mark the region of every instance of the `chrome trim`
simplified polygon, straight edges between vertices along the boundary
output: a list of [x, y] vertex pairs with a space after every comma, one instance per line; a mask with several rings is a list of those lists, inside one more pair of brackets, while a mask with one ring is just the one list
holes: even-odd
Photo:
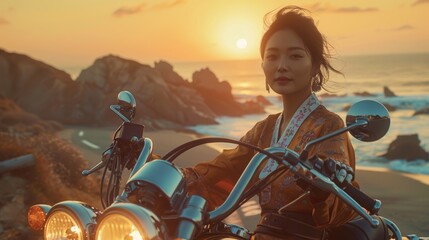
[[[267, 156], [261, 153], [257, 153], [251, 160], [244, 171], [231, 192], [223, 204], [214, 210], [210, 212], [208, 218], [207, 223], [211, 223], [223, 220], [236, 209], [232, 209], [237, 203], [253, 176], [255, 175], [256, 171], [260, 165]], [[271, 147], [264, 150], [274, 154], [285, 154], [286, 149], [277, 147]]]
[[111, 105], [110, 108], [113, 112], [117, 114], [124, 122], [130, 122], [130, 120], [128, 119], [119, 111], [121, 107], [118, 105]]
[[316, 143], [320, 142], [337, 135], [348, 131], [357, 127], [364, 126], [368, 124], [370, 122], [367, 120], [361, 119], [357, 119], [356, 122], [355, 122], [344, 128], [342, 128], [330, 133], [323, 136], [310, 141], [305, 145], [303, 152], [307, 150], [310, 146]]
[[139, 229], [141, 233], [145, 235], [143, 239], [151, 239], [155, 240], [162, 239], [168, 239], [167, 229], [165, 225], [154, 213], [147, 209], [137, 205], [129, 203], [119, 203], [111, 206], [106, 209], [103, 214], [99, 220], [99, 223], [95, 232], [95, 238], [98, 233], [98, 228], [102, 226], [104, 219], [108, 216], [113, 214], [117, 214], [128, 217]]
[[128, 91], [122, 91], [118, 93], [117, 99], [119, 103], [119, 104], [123, 104], [123, 107], [127, 107], [132, 108], [134, 109], [136, 106], [136, 101], [132, 93]]
[[147, 182], [158, 187], [167, 197], [172, 198], [176, 195], [184, 190], [179, 186], [184, 186], [184, 177], [182, 173], [176, 166], [171, 163], [167, 161], [161, 160], [154, 160], [146, 164], [131, 177], [127, 182], [126, 187], [128, 187], [131, 183], [136, 182], [138, 186], [141, 182]]
[[151, 156], [152, 155], [153, 147], [153, 143], [151, 139], [149, 138], [144, 138], [144, 142], [143, 149], [142, 149], [138, 158], [135, 165], [132, 170], [129, 176], [129, 179], [131, 179], [137, 171], [139, 171], [145, 164]]
[[31, 206], [27, 212], [27, 220], [29, 224], [29, 210], [34, 207], [39, 207], [42, 211], [43, 212], [45, 217], [43, 225], [40, 229], [33, 229], [38, 232], [44, 230], [44, 226], [48, 218], [49, 211], [53, 208], [52, 207], [51, 205], [43, 204], [36, 204], [32, 206]]
[[[144, 144], [139, 156], [136, 161], [136, 163], [133, 168], [128, 178], [126, 186], [127, 185], [128, 185], [129, 180], [142, 168], [151, 156], [152, 155], [153, 147], [153, 143], [151, 139], [149, 138], [144, 138]], [[116, 203], [123, 202], [128, 202], [128, 193], [130, 190], [129, 188], [125, 187], [121, 194], [116, 197], [114, 204]]]
[[176, 166], [171, 163], [167, 161], [158, 159], [145, 164], [129, 179], [125, 187], [125, 190], [127, 194], [141, 187], [148, 183], [153, 186], [156, 186], [163, 194], [168, 200], [170, 207], [177, 211], [180, 209], [186, 196], [186, 183], [184, 177], [182, 173]]
[[376, 199], [375, 200], [375, 204], [371, 212], [374, 214], [378, 214], [379, 210], [380, 210], [381, 206], [382, 205], [380, 200]]
[[191, 195], [187, 200], [179, 216], [179, 220], [177, 229], [177, 233], [175, 237], [178, 239], [193, 239], [198, 232], [203, 226], [203, 222], [207, 208], [207, 201], [203, 197], [196, 195]]
[[[71, 214], [78, 222], [81, 226], [84, 231], [83, 237], [88, 240], [92, 239], [94, 235], [94, 228], [97, 224], [97, 217], [101, 215], [102, 212], [91, 206], [85, 203], [77, 201], [64, 201], [54, 205], [48, 213], [48, 217], [53, 213], [58, 211], [62, 211]], [[45, 225], [46, 227], [47, 222], [46, 220]]]
[[391, 230], [394, 235], [394, 236], [396, 240], [400, 240], [402, 239], [402, 235], [400, 230], [396, 225], [395, 223], [388, 219], [384, 217], [380, 216], [382, 219], [386, 224], [389, 229], [390, 230]]

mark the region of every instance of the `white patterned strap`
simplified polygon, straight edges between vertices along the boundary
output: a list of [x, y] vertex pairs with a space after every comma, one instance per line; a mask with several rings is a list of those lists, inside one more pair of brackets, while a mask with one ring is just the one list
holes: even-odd
[[[313, 93], [303, 102], [294, 114], [286, 128], [278, 140], [278, 133], [280, 128], [281, 120], [283, 116], [283, 113], [279, 115], [275, 125], [273, 134], [271, 142], [271, 147], [288, 147], [298, 130], [305, 120], [320, 104], [320, 102], [315, 94]], [[263, 179], [269, 174], [277, 168], [278, 164], [275, 160], [269, 159], [266, 164], [264, 168], [259, 175], [259, 179]]]

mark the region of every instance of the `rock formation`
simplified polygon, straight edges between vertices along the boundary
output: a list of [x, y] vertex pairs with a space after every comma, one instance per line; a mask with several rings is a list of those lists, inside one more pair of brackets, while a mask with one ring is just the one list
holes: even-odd
[[420, 115], [429, 115], [429, 107], [425, 107], [427, 108], [423, 108], [419, 110], [415, 111], [415, 114], [414, 112], [413, 116]]
[[193, 73], [192, 78], [191, 86], [203, 97], [205, 102], [217, 115], [236, 116], [240, 116], [247, 113], [264, 113], [263, 107], [256, 103], [252, 101], [248, 102], [244, 105], [236, 101], [233, 96], [231, 90], [232, 90], [231, 86], [228, 82], [224, 81], [220, 82], [213, 72], [207, 68], [199, 70]]
[[384, 85], [383, 90], [385, 97], [396, 97], [397, 95], [386, 86], [385, 87]]
[[377, 96], [374, 94], [372, 94], [366, 91], [362, 91], [364, 92], [356, 92], [352, 93], [356, 96], [369, 97]]
[[[136, 99], [137, 103], [137, 109], [136, 120], [150, 125], [156, 128], [174, 128], [180, 126], [202, 124], [211, 124], [215, 123], [213, 113], [195, 93], [184, 84], [180, 84], [180, 79], [171, 79], [166, 81], [160, 73], [163, 69], [156, 70], [147, 65], [143, 65], [134, 61], [128, 60], [115, 56], [110, 55], [96, 60], [92, 66], [82, 72], [76, 80], [83, 86], [79, 95], [80, 102], [79, 105], [83, 116], [87, 116], [98, 122], [111, 118], [117, 118], [108, 108], [109, 105], [115, 102], [117, 93], [123, 90], [128, 90], [132, 92]], [[168, 74], [164, 71], [164, 75]], [[171, 81], [175, 81], [174, 85]], [[178, 90], [182, 87], [182, 91]]]
[[342, 95], [327, 93], [322, 93], [324, 94], [320, 94], [319, 97], [322, 98], [327, 98], [340, 97], [344, 97], [348, 95], [346, 94], [340, 94]]
[[69, 115], [71, 107], [76, 99], [75, 94], [78, 88], [78, 84], [71, 79], [70, 75], [63, 71], [58, 70], [53, 67], [24, 55], [13, 53], [9, 53], [0, 49], [0, 94], [12, 100], [25, 110], [31, 113], [35, 114], [44, 119], [49, 119], [56, 120], [67, 123], [69, 119]]
[[263, 106], [269, 106], [273, 104], [268, 100], [268, 99], [261, 95], [258, 95], [256, 98], [256, 102]]
[[231, 87], [227, 81], [220, 82], [212, 71], [205, 69], [195, 72], [191, 83], [185, 80], [176, 73], [171, 65], [164, 61], [156, 62], [154, 67], [116, 56], [110, 55], [98, 59], [89, 67], [83, 70], [75, 81], [65, 72], [21, 54], [10, 53], [0, 49], [0, 94], [14, 101], [25, 110], [44, 119], [55, 120], [65, 124], [76, 124], [105, 125], [118, 124], [120, 120], [108, 107], [115, 103], [117, 94], [123, 90], [131, 91], [137, 99], [137, 110], [136, 121], [144, 124], [150, 128], [180, 128], [184, 126], [200, 124], [216, 124], [215, 117], [224, 115], [235, 116], [264, 112], [263, 106], [255, 101], [241, 103], [235, 100], [231, 92]]
[[429, 160], [429, 153], [424, 150], [420, 145], [420, 141], [418, 135], [419, 134], [413, 134], [409, 135], [398, 135], [396, 139], [392, 142], [390, 144], [388, 148], [386, 153], [381, 156], [390, 160], [399, 159], [404, 159], [410, 161], [420, 159]]

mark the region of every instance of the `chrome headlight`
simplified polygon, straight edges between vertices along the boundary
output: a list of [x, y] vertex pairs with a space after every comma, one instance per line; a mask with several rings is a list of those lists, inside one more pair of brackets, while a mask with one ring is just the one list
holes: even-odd
[[181, 207], [186, 199], [186, 182], [182, 173], [178, 167], [168, 161], [162, 160], [154, 160], [147, 163], [132, 176], [128, 181], [125, 188], [128, 189], [128, 199], [129, 201], [140, 205], [150, 210], [155, 213], [160, 214], [164, 211], [172, 210], [179, 212]]
[[66, 201], [54, 205], [48, 214], [44, 229], [44, 240], [52, 240], [67, 239], [80, 240], [89, 239], [93, 234], [96, 223], [96, 218], [100, 213], [94, 208], [82, 202], [70, 201]]
[[168, 239], [166, 228], [165, 226], [153, 212], [140, 206], [129, 203], [121, 203], [112, 206], [105, 210], [98, 224], [95, 237], [96, 240], [144, 240], [149, 239], [153, 240], [160, 239]]

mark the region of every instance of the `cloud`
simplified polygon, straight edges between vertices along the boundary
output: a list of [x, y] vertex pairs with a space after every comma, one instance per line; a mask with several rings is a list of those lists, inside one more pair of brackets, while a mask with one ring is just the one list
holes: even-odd
[[5, 19], [1, 17], [0, 18], [0, 25], [6, 25], [10, 24], [9, 21], [8, 21]]
[[355, 13], [370, 12], [374, 12], [379, 10], [380, 9], [374, 8], [370, 8], [350, 7], [344, 7], [336, 8], [338, 7], [333, 7], [328, 4], [323, 5], [318, 2], [308, 6], [307, 8], [312, 10], [314, 12], [324, 12], [343, 13]]
[[423, 4], [427, 3], [425, 4], [429, 3], [429, 0], [419, 0], [415, 1], [412, 5], [412, 6], [416, 6], [422, 4]]
[[182, 4], [186, 2], [185, 0], [175, 0], [171, 1], [167, 1], [157, 4], [152, 7], [155, 9], [166, 9], [174, 7]]
[[135, 6], [121, 7], [116, 10], [113, 12], [113, 16], [118, 17], [119, 17], [136, 14], [148, 9], [155, 9], [159, 10], [172, 8], [182, 4], [185, 3], [185, 0], [167, 0], [169, 1], [165, 1], [149, 6], [149, 5], [145, 3]]
[[411, 30], [415, 28], [411, 25], [403, 25], [401, 26], [390, 30], [394, 31], [398, 31]]
[[318, 2], [315, 3], [311, 5], [309, 5], [305, 8], [310, 9], [315, 12], [325, 12], [327, 11], [329, 7], [322, 7], [320, 3]]
[[370, 12], [374, 12], [379, 10], [376, 8], [368, 8], [350, 7], [345, 7], [343, 8], [338, 8], [333, 10], [333, 12], [344, 13], [353, 13]]
[[121, 17], [123, 16], [136, 14], [142, 11], [146, 6], [146, 4], [140, 4], [140, 5], [129, 7], [121, 7], [116, 10], [113, 12], [113, 16], [117, 17]]

